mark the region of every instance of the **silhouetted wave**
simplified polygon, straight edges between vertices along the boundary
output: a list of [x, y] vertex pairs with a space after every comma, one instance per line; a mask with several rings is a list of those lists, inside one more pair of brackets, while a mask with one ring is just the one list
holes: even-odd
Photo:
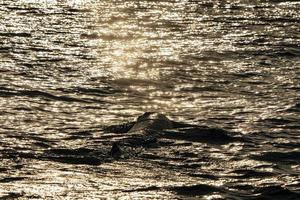
[[266, 152], [259, 155], [255, 155], [251, 157], [255, 158], [253, 159], [266, 161], [273, 162], [291, 162], [297, 164], [299, 164], [300, 162], [300, 152], [296, 151], [292, 151], [290, 152]]
[[175, 139], [191, 141], [196, 142], [203, 142], [215, 144], [225, 144], [231, 142], [243, 141], [242, 140], [242, 138], [233, 136], [234, 134], [226, 131], [222, 129], [205, 127], [201, 127], [197, 128], [192, 128], [182, 129], [178, 131], [165, 131], [163, 135], [163, 137]]
[[211, 194], [215, 192], [221, 191], [220, 190], [220, 189], [214, 186], [207, 185], [201, 184], [197, 184], [199, 185], [183, 186], [179, 186], [170, 188], [171, 191], [175, 192], [180, 195], [191, 196], [197, 196]]
[[50, 93], [40, 91], [36, 90], [13, 90], [6, 88], [0, 88], [0, 96], [9, 97], [26, 96], [30, 98], [34, 98], [38, 97], [43, 98], [47, 100], [65, 101], [70, 102], [77, 102], [88, 103], [91, 101], [76, 98], [63, 95], [62, 96], [54, 95]]

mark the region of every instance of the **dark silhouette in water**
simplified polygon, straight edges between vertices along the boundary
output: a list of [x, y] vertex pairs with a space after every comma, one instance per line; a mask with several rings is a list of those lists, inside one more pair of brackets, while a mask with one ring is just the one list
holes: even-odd
[[122, 151], [117, 143], [113, 143], [110, 153], [110, 155], [114, 158], [120, 158], [122, 154]]
[[[99, 165], [104, 162], [108, 162], [112, 159], [128, 158], [132, 157], [141, 156], [148, 159], [152, 158], [142, 152], [148, 149], [152, 148], [167, 147], [174, 144], [179, 140], [190, 142], [195, 142], [206, 143], [214, 145], [220, 145], [238, 141], [246, 141], [242, 138], [237, 136], [232, 133], [222, 129], [188, 124], [173, 121], [161, 113], [147, 112], [138, 117], [136, 121], [118, 125], [114, 125], [104, 128], [104, 133], [98, 138], [94, 138], [89, 134], [85, 137], [92, 145], [91, 147], [71, 148], [71, 149], [63, 147], [54, 146], [49, 141], [42, 152], [43, 153], [31, 152], [6, 152], [6, 157], [9, 158], [17, 157], [52, 161], [73, 164]], [[164, 141], [167, 138], [168, 142]]]
[[174, 126], [171, 120], [168, 119], [165, 115], [157, 113], [151, 112], [147, 112], [142, 115], [138, 117], [137, 121], [129, 131], [130, 132], [140, 131], [143, 130], [147, 129], [150, 130], [161, 131], [161, 130], [173, 128]]
[[121, 140], [113, 143], [110, 153], [111, 156], [115, 158], [120, 158], [123, 153], [126, 153], [122, 149], [125, 147], [148, 147], [148, 148], [159, 145], [157, 143], [159, 138], [165, 138], [179, 140], [184, 140], [194, 142], [201, 142], [213, 144], [225, 144], [230, 142], [239, 141], [243, 139], [239, 137], [230, 136], [233, 134], [223, 129], [215, 128], [209, 128], [211, 127], [193, 125], [172, 121], [162, 114], [153, 112], [147, 112], [137, 118], [136, 122], [131, 122], [124, 124], [118, 125], [114, 125], [106, 128], [105, 131], [108, 132], [119, 133], [124, 135]]
[[147, 112], [142, 115], [138, 117], [136, 123], [129, 123], [129, 130], [127, 125], [113, 126], [106, 129], [108, 131], [114, 130], [123, 133], [127, 133], [129, 137], [122, 140], [123, 141], [113, 143], [110, 153], [113, 158], [119, 158], [123, 152], [122, 151], [120, 146], [132, 146], [130, 147], [137, 146], [146, 146], [156, 142], [156, 136], [161, 130], [173, 128], [173, 124], [171, 120], [168, 119], [165, 115], [157, 113], [151, 112]]

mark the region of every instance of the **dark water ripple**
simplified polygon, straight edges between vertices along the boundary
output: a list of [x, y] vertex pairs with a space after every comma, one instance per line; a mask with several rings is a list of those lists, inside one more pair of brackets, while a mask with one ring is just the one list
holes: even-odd
[[[182, 1], [173, 0], [155, 1], [99, 1], [52, 1], [2, 0], [0, 6], [0, 199], [53, 199], [70, 198], [89, 199], [93, 198], [174, 199], [198, 198], [211, 199], [300, 199], [299, 170], [300, 72], [299, 1], [264, 0], [258, 1], [239, 0], [229, 1], [196, 0]], [[131, 121], [146, 111], [162, 112], [179, 123], [190, 124], [190, 127], [180, 127], [162, 132], [153, 146], [127, 148], [128, 154], [121, 159], [112, 159], [109, 149], [114, 141], [125, 140], [130, 143], [131, 136], [125, 134], [132, 126]], [[117, 128], [111, 124], [123, 124], [122, 128]]]

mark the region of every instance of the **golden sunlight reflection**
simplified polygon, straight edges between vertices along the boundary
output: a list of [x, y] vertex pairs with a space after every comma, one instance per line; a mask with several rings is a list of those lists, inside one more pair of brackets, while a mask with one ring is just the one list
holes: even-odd
[[[30, 4], [39, 4], [47, 6], [51, 6], [56, 5], [61, 3], [61, 1], [59, 0], [20, 0], [21, 3]], [[72, 7], [79, 7], [89, 3], [93, 1], [91, 0], [67, 0], [63, 1], [63, 2]]]
[[[299, 170], [297, 144], [299, 123], [298, 78], [299, 53], [298, 46], [299, 14], [295, 4], [272, 1], [258, 1], [240, 0], [228, 1], [166, 0], [160, 1], [118, 0], [0, 0], [0, 199], [158, 199], [199, 198], [211, 200], [229, 197], [235, 199], [246, 197], [252, 198], [277, 197], [282, 194], [296, 196]], [[153, 114], [148, 112], [155, 112], [164, 114]]]

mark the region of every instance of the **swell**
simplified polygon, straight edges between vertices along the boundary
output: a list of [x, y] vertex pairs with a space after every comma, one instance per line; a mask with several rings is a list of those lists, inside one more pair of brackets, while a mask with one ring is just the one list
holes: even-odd
[[195, 184], [197, 185], [180, 186], [166, 187], [162, 187], [152, 186], [143, 188], [139, 188], [131, 190], [125, 190], [122, 192], [135, 192], [159, 190], [167, 190], [171, 192], [178, 194], [176, 195], [189, 196], [197, 196], [209, 194], [221, 191], [221, 189], [217, 187], [209, 185], [201, 184]]
[[252, 158], [256, 160], [259, 160], [271, 162], [286, 162], [291, 163], [300, 164], [300, 152], [298, 151], [291, 151], [289, 152], [265, 152], [258, 155], [253, 155]]
[[252, 192], [255, 194], [257, 194], [258, 195], [251, 198], [249, 199], [264, 199], [269, 200], [278, 199], [298, 199], [300, 198], [300, 194], [296, 192], [294, 192], [288, 189], [278, 185], [273, 185], [275, 186], [269, 186], [258, 188], [257, 188]]
[[201, 142], [215, 144], [224, 144], [232, 142], [243, 141], [244, 139], [240, 137], [234, 136], [238, 134], [231, 133], [223, 129], [218, 128], [200, 127], [194, 127], [196, 128], [191, 128], [179, 129], [179, 131], [164, 131], [163, 136], [164, 137], [172, 139], [176, 139], [189, 141], [196, 142]]
[[105, 162], [109, 162], [108, 155], [109, 155], [105, 149], [101, 148], [97, 150], [85, 148], [76, 148], [72, 149], [68, 148], [55, 148], [48, 146], [44, 146], [45, 150], [36, 151], [38, 150], [32, 150], [28, 151], [28, 150], [5, 149], [0, 151], [0, 159], [31, 159], [43, 161], [49, 161], [63, 163], [67, 164], [90, 165], [99, 165]]
[[0, 36], [5, 37], [31, 37], [31, 34], [30, 33], [20, 32], [21, 33], [13, 32], [0, 32]]
[[13, 97], [24, 96], [32, 98], [42, 98], [46, 100], [51, 100], [62, 101], [71, 102], [88, 103], [92, 103], [92, 101], [90, 100], [86, 100], [72, 97], [63, 95], [55, 95], [50, 93], [37, 90], [15, 90], [2, 87], [0, 89], [0, 96], [3, 97]]
[[224, 187], [219, 187], [211, 185], [205, 184], [195, 184], [193, 185], [178, 186], [166, 187], [162, 187], [152, 186], [143, 188], [139, 188], [131, 190], [124, 190], [121, 192], [139, 192], [152, 191], [167, 190], [183, 197], [186, 198], [189, 196], [198, 197], [206, 195], [217, 194], [221, 196], [226, 199], [238, 199], [236, 198], [256, 200], [261, 199], [271, 200], [276, 199], [299, 199], [300, 194], [278, 185], [261, 187], [254, 187], [250, 185], [235, 185], [236, 192], [235, 190], [229, 190]]

